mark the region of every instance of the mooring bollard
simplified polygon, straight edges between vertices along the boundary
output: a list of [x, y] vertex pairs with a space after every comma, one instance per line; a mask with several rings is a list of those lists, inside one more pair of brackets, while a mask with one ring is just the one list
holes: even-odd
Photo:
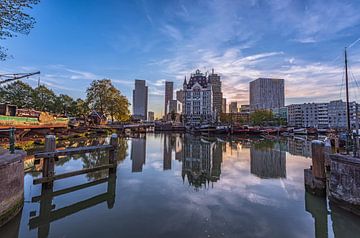
[[[110, 145], [114, 146], [113, 147], [109, 152], [109, 164], [116, 166], [116, 162], [117, 162], [116, 158], [118, 146], [118, 135], [116, 134], [112, 134], [110, 140]], [[109, 169], [109, 172], [114, 172], [116, 169], [116, 167], [114, 167]]]
[[325, 146], [324, 142], [316, 140], [314, 140], [311, 145], [312, 151], [312, 165], [310, 169], [305, 169], [304, 172], [305, 187], [307, 191], [313, 194], [317, 195], [322, 196], [326, 195], [326, 185], [325, 162]]
[[[43, 177], [53, 177], [54, 175], [55, 162], [55, 158], [53, 157], [49, 158], [44, 158], [43, 161], [43, 168], [42, 173]], [[56, 151], [56, 139], [55, 135], [47, 135], [45, 138], [45, 152], [52, 152]], [[50, 182], [49, 182], [47, 187], [52, 187], [50, 186], [54, 183]]]

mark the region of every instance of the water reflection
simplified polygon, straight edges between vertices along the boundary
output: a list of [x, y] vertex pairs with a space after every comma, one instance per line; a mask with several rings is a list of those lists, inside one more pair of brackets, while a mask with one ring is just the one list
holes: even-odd
[[145, 164], [146, 152], [146, 139], [145, 135], [139, 135], [139, 137], [133, 137], [131, 140], [131, 152], [132, 168], [132, 172], [142, 172], [143, 165]]
[[203, 139], [190, 136], [185, 136], [184, 141], [184, 156], [182, 162], [182, 176], [183, 180], [187, 179], [188, 183], [193, 186], [197, 189], [202, 187], [206, 187], [210, 182], [215, 182], [220, 179], [222, 158], [222, 143], [219, 143], [215, 140]]
[[[18, 216], [10, 223], [0, 229], [0, 237], [43, 237], [91, 237], [95, 236], [112, 237], [237, 237], [241, 234], [248, 237], [354, 237], [360, 233], [360, 219], [339, 209], [325, 199], [305, 193], [303, 183], [303, 169], [309, 167], [311, 162], [307, 157], [307, 149], [302, 150], [294, 149], [308, 142], [286, 139], [275, 141], [258, 138], [223, 138], [195, 136], [180, 134], [135, 135], [128, 140], [122, 139], [118, 159], [117, 175], [106, 170], [55, 183], [55, 189], [46, 189], [26, 183], [25, 196], [28, 201], [24, 207], [23, 214]], [[106, 154], [94, 153], [61, 159], [56, 163], [61, 169], [88, 168], [99, 165], [108, 159]], [[107, 137], [89, 142], [77, 142], [74, 146], [108, 143]], [[128, 144], [131, 148], [127, 156]]]
[[[34, 229], [38, 229], [38, 238], [44, 238], [48, 237], [50, 229], [50, 224], [53, 222], [74, 214], [86, 209], [97, 205], [106, 201], [108, 209], [112, 209], [114, 205], [115, 201], [116, 183], [116, 173], [110, 173], [108, 178], [97, 180], [87, 183], [60, 190], [54, 191], [53, 192], [53, 188], [48, 188], [43, 185], [40, 196], [36, 196], [32, 198], [32, 203], [38, 202], [40, 203], [39, 208], [39, 215], [35, 216], [37, 211], [31, 211], [30, 214], [29, 227], [30, 230]], [[107, 183], [107, 190], [106, 192], [64, 207], [56, 210], [56, 204], [52, 203], [55, 197], [65, 195], [77, 191], [101, 184]]]
[[251, 168], [251, 173], [261, 178], [286, 178], [286, 153], [281, 143], [277, 142], [264, 140], [253, 144], [254, 145], [250, 148]]

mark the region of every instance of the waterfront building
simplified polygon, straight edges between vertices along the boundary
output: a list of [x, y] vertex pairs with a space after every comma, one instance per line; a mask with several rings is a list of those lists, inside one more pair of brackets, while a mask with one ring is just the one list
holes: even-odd
[[231, 102], [229, 106], [229, 113], [237, 113], [238, 111], [238, 109], [237, 102]]
[[183, 104], [184, 104], [185, 98], [184, 99], [185, 95], [184, 94], [184, 90], [180, 89], [181, 90], [176, 91], [176, 100], [177, 100]]
[[168, 109], [168, 105], [170, 100], [173, 100], [173, 82], [167, 81], [165, 83], [165, 108], [164, 106], [165, 110], [165, 116], [169, 113]]
[[[313, 103], [293, 104], [287, 106], [288, 110], [288, 125], [296, 127], [312, 127], [321, 129], [328, 128], [341, 128], [343, 129], [347, 127], [347, 122], [346, 103], [341, 100], [338, 100], [327, 103]], [[356, 125], [357, 115], [356, 117], [359, 106], [356, 102], [350, 102], [350, 119], [351, 125], [354, 129]]]
[[243, 113], [250, 113], [250, 105], [241, 105], [240, 108], [240, 112]]
[[153, 111], [149, 111], [148, 114], [148, 121], [152, 122], [153, 120], [154, 122], [154, 112]]
[[213, 111], [213, 93], [211, 84], [205, 75], [198, 70], [193, 74], [192, 73], [188, 83], [185, 76], [183, 85], [183, 89], [185, 93], [184, 115], [186, 123], [191, 124], [211, 123], [215, 121], [215, 117]]
[[227, 106], [227, 102], [226, 98], [222, 98], [222, 113], [226, 113], [227, 112], [226, 108]]
[[[328, 105], [328, 116], [329, 124], [331, 128], [347, 128], [347, 115], [346, 102], [345, 102], [341, 100], [337, 100], [335, 101], [330, 101]], [[350, 124], [352, 128], [356, 128], [358, 110], [359, 106], [355, 101], [351, 102], [350, 103]]]
[[170, 100], [168, 104], [168, 113], [172, 113], [173, 112], [178, 114], [182, 114], [182, 103], [180, 101], [176, 100]]
[[285, 102], [284, 87], [284, 79], [266, 78], [258, 78], [250, 83], [250, 107], [252, 110], [265, 109], [279, 108], [284, 107]]
[[271, 109], [272, 112], [274, 117], [277, 118], [278, 118], [282, 119], [287, 120], [288, 116], [288, 108], [286, 107], [283, 107], [279, 108], [275, 108]]
[[222, 91], [222, 84], [220, 79], [220, 75], [214, 73], [214, 69], [213, 68], [210, 75], [209, 73], [208, 79], [212, 87], [213, 95], [213, 110], [217, 117], [222, 111], [222, 100], [223, 96]]
[[147, 119], [148, 95], [148, 88], [146, 84], [145, 80], [141, 80], [137, 79], [135, 81], [135, 88], [133, 91], [133, 117], [136, 119], [142, 120], [146, 120]]
[[177, 100], [170, 100], [168, 104], [168, 113], [165, 119], [168, 121], [173, 121], [180, 122], [180, 120], [182, 113], [183, 108], [183, 104]]

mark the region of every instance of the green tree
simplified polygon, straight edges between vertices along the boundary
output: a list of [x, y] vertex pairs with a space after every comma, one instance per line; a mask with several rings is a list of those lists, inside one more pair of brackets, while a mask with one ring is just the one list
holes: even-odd
[[130, 119], [130, 113], [128, 108], [130, 104], [129, 103], [125, 96], [122, 95], [120, 91], [113, 86], [110, 79], [104, 79], [102, 80], [94, 80], [90, 86], [87, 90], [87, 98], [86, 100], [90, 108], [98, 111], [105, 115], [109, 115], [113, 121], [115, 118], [116, 120], [123, 121]]
[[1, 88], [0, 93], [0, 98], [1, 102], [6, 102], [15, 105], [19, 108], [32, 108], [34, 104], [33, 98], [33, 94], [34, 90], [31, 87], [31, 86], [21, 81], [16, 81], [9, 84], [8, 84], [3, 88]]
[[41, 111], [51, 112], [55, 113], [58, 111], [56, 103], [57, 101], [57, 97], [54, 92], [50, 89], [43, 85], [41, 85], [34, 89], [32, 99], [33, 97], [34, 106], [33, 104], [34, 109]]
[[73, 115], [80, 118], [86, 119], [90, 112], [91, 111], [87, 103], [83, 100], [79, 98], [75, 101], [75, 113], [74, 111]]
[[[35, 19], [23, 11], [30, 9], [40, 1], [38, 0], [6, 0], [4, 1], [0, 1], [0, 41], [9, 38], [15, 37], [19, 34], [23, 34], [27, 35], [33, 27], [35, 23]], [[5, 60], [7, 57], [7, 49], [1, 46], [0, 47], [0, 60]]]
[[64, 94], [60, 94], [56, 99], [56, 103], [55, 110], [56, 113], [60, 113], [66, 115], [73, 115], [75, 112], [74, 108], [76, 105], [76, 104], [72, 97], [69, 96]]
[[273, 120], [273, 113], [269, 110], [258, 110], [250, 114], [250, 120], [253, 125], [258, 125], [260, 126], [268, 124], [272, 122]]

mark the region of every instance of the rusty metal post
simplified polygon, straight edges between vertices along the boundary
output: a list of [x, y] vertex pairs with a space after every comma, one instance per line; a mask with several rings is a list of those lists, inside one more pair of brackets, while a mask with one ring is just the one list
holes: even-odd
[[9, 149], [11, 154], [14, 154], [15, 150], [15, 128], [10, 128], [9, 131]]

